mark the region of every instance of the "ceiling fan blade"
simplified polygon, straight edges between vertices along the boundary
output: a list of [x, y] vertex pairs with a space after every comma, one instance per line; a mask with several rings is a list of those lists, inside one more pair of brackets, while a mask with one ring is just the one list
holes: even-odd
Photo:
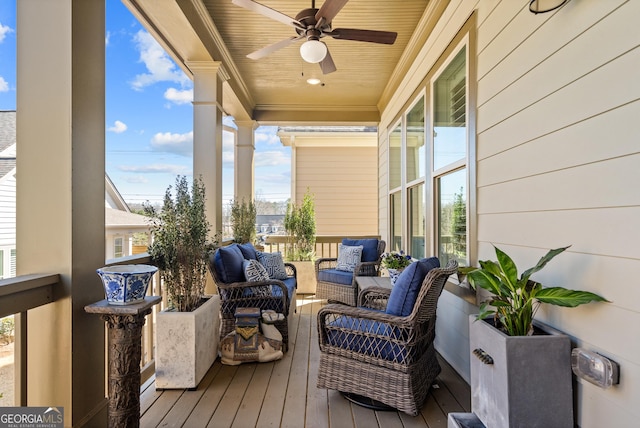
[[334, 31], [323, 33], [336, 39], [340, 39], [358, 41], [375, 43], [386, 44], [393, 44], [397, 37], [397, 32], [392, 32], [371, 30], [349, 29], [338, 28], [333, 30]]
[[236, 5], [252, 11], [265, 16], [272, 19], [297, 28], [301, 28], [301, 24], [296, 20], [280, 12], [263, 5], [254, 1], [250, 0], [232, 0], [232, 3]]
[[323, 25], [330, 23], [337, 14], [344, 6], [349, 0], [326, 0], [316, 14], [315, 19], [317, 23], [316, 28], [318, 28]]
[[323, 74], [325, 75], [333, 72], [337, 70], [334, 62], [331, 56], [329, 51], [328, 50], [325, 57], [319, 64], [320, 66]]
[[247, 55], [248, 58], [255, 60], [262, 58], [278, 50], [288, 46], [301, 39], [305, 37], [303, 34], [302, 36], [292, 37], [278, 42], [253, 52]]

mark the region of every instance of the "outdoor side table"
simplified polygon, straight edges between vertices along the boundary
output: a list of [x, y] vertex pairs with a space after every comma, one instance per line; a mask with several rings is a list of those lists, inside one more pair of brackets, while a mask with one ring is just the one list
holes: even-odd
[[128, 427], [139, 427], [140, 411], [140, 376], [141, 338], [142, 328], [145, 323], [145, 316], [151, 312], [153, 306], [161, 301], [161, 296], [151, 296], [138, 303], [126, 305], [110, 305], [104, 300], [88, 305], [84, 308], [87, 313], [99, 314], [107, 324], [108, 330], [108, 426], [113, 428]]

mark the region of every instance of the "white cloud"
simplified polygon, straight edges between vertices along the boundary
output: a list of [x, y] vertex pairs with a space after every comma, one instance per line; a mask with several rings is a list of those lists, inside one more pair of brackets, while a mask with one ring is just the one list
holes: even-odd
[[0, 92], [5, 92], [9, 91], [9, 85], [7, 81], [1, 76], [0, 77]]
[[110, 31], [107, 31], [105, 37], [105, 46], [109, 46], [109, 43], [111, 35]]
[[127, 183], [136, 184], [145, 184], [149, 183], [149, 182], [148, 178], [140, 174], [135, 174], [137, 175], [130, 175], [125, 177], [124, 179]]
[[187, 167], [183, 165], [167, 164], [153, 164], [149, 165], [140, 165], [132, 166], [122, 165], [117, 168], [121, 171], [142, 174], [146, 174], [167, 173], [176, 175], [179, 174], [183, 174], [187, 169]]
[[131, 83], [134, 90], [141, 90], [145, 87], [155, 83], [165, 81], [177, 83], [183, 86], [189, 85], [190, 81], [187, 77], [174, 63], [161, 47], [149, 33], [143, 30], [139, 30], [134, 36], [135, 48], [139, 51], [140, 57], [140, 62], [144, 63], [148, 73], [137, 75]]
[[268, 145], [281, 145], [280, 138], [276, 134], [277, 127], [261, 127], [257, 129], [254, 136], [256, 144], [260, 143], [264, 143]]
[[193, 89], [181, 90], [174, 88], [168, 88], [164, 94], [164, 98], [178, 105], [191, 103], [193, 100]]
[[254, 163], [255, 168], [260, 167], [277, 166], [284, 165], [288, 166], [291, 164], [291, 160], [290, 156], [286, 153], [279, 151], [267, 151], [263, 152], [255, 152]]
[[8, 34], [14, 31], [11, 27], [4, 25], [0, 23], [0, 43], [3, 42], [7, 34]]
[[108, 128], [108, 131], [110, 131], [118, 134], [123, 132], [127, 130], [127, 125], [122, 122], [118, 120], [114, 121], [114, 125]]
[[167, 132], [165, 133], [156, 133], [151, 140], [151, 146], [155, 151], [159, 151], [172, 153], [187, 156], [191, 155], [193, 151], [193, 131], [187, 133], [181, 134]]

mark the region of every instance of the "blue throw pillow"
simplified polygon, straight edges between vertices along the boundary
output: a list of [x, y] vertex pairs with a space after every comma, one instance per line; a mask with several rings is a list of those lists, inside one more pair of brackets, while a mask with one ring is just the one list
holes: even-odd
[[412, 311], [414, 306], [422, 284], [426, 275], [432, 268], [440, 266], [439, 260], [435, 257], [425, 258], [411, 264], [405, 268], [398, 278], [390, 294], [386, 309], [386, 314], [401, 316], [408, 316]]
[[337, 270], [349, 272], [354, 272], [355, 268], [361, 261], [363, 247], [362, 245], [356, 246], [347, 246], [339, 243], [339, 250], [336, 267], [334, 268]]
[[245, 278], [243, 266], [244, 257], [236, 243], [228, 246], [219, 248], [216, 253], [215, 266], [221, 280], [225, 283], [244, 282]]
[[257, 260], [257, 253], [255, 247], [250, 243], [245, 243], [243, 244], [238, 244], [238, 248], [239, 248], [243, 255], [244, 259], [249, 260]]
[[280, 252], [270, 253], [266, 253], [257, 251], [257, 259], [265, 268], [269, 275], [270, 279], [284, 280], [288, 278], [287, 272]]
[[357, 246], [362, 245], [363, 247], [362, 257], [361, 262], [373, 262], [378, 260], [378, 239], [373, 238], [361, 239], [353, 239], [345, 238], [341, 241], [343, 245], [352, 246]]

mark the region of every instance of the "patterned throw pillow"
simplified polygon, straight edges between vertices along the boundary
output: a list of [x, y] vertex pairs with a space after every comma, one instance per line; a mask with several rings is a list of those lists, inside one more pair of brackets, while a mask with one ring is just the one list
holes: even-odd
[[[243, 267], [245, 275], [246, 281], [252, 282], [263, 281], [267, 281], [270, 279], [268, 274], [264, 266], [257, 261], [258, 260], [245, 260], [243, 263]], [[254, 288], [256, 295], [265, 296], [271, 296], [271, 287], [265, 287], [263, 286]]]
[[288, 278], [285, 266], [280, 252], [270, 253], [266, 253], [257, 251], [257, 258], [260, 263], [266, 270], [268, 274], [270, 279], [284, 280]]
[[335, 269], [337, 270], [349, 272], [354, 272], [355, 268], [361, 261], [363, 247], [362, 245], [356, 246], [347, 246], [339, 243], [339, 249], [336, 267]]

